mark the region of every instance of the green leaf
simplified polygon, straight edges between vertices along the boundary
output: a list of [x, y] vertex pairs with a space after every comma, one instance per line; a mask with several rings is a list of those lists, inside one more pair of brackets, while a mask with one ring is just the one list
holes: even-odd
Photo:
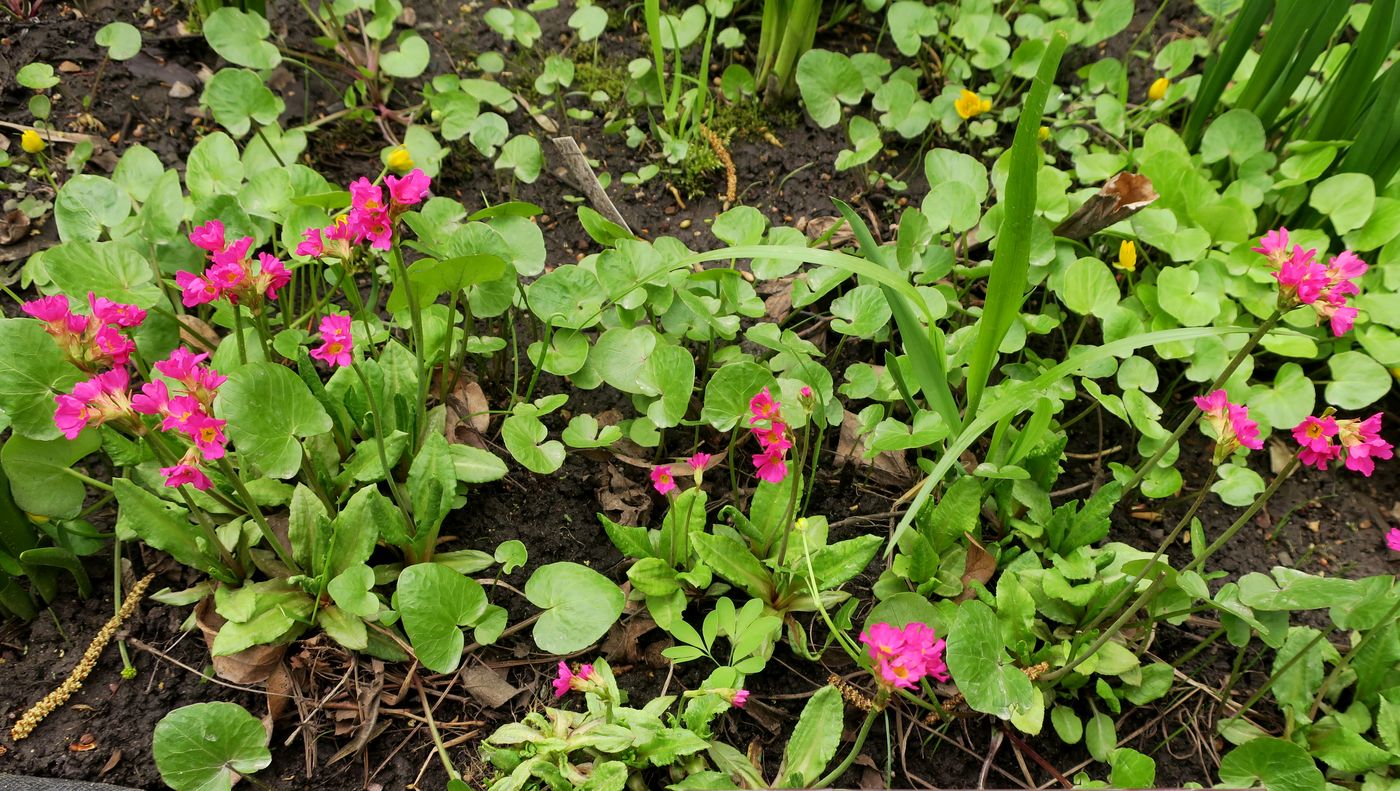
[[1105, 713], [1096, 711], [1089, 721], [1085, 731], [1085, 741], [1087, 749], [1095, 760], [1107, 762], [1117, 747], [1117, 737], [1115, 725], [1113, 719]]
[[21, 85], [35, 91], [43, 91], [58, 84], [60, 80], [56, 75], [52, 66], [45, 63], [36, 62], [30, 63], [19, 69], [16, 75], [16, 81]]
[[197, 532], [190, 522], [188, 512], [183, 508], [166, 502], [140, 487], [127, 478], [118, 478], [113, 481], [115, 495], [119, 506], [116, 533], [123, 537], [139, 537], [145, 544], [167, 553], [183, 565], [206, 571], [214, 570], [216, 551]]
[[541, 650], [551, 654], [569, 654], [587, 647], [602, 637], [621, 614], [625, 600], [620, 588], [598, 572], [576, 563], [558, 562], [543, 566], [535, 571], [525, 585], [525, 595], [530, 602], [544, 611], [532, 630], [535, 643]]
[[0, 348], [6, 351], [0, 355], [0, 409], [9, 420], [13, 433], [39, 440], [53, 439], [62, 436], [54, 421], [54, 394], [69, 391], [73, 385], [82, 379], [81, 372], [67, 361], [39, 321], [27, 318], [0, 319]]
[[466, 445], [451, 444], [449, 450], [455, 476], [459, 482], [470, 484], [488, 483], [505, 477], [508, 469], [504, 461], [489, 451]]
[[1258, 737], [1236, 748], [1222, 758], [1219, 770], [1222, 785], [1245, 789], [1260, 782], [1271, 791], [1322, 791], [1326, 786], [1323, 775], [1307, 752], [1294, 743], [1273, 737]]
[[1126, 789], [1143, 789], [1152, 788], [1155, 783], [1156, 764], [1154, 759], [1130, 748], [1117, 748], [1111, 754], [1109, 760], [1111, 770], [1110, 784], [1113, 788]]
[[860, 73], [846, 55], [822, 49], [811, 49], [802, 55], [797, 65], [796, 80], [805, 106], [814, 121], [820, 128], [828, 128], [836, 124], [841, 118], [841, 104], [853, 105], [859, 102], [865, 93], [864, 82]]
[[1120, 296], [1118, 285], [1108, 267], [1096, 258], [1082, 257], [1069, 266], [1064, 275], [1063, 283], [1057, 290], [1057, 294], [1066, 307], [1080, 315], [1094, 315], [1101, 318], [1118, 303]]
[[268, 22], [261, 14], [243, 11], [230, 6], [222, 6], [204, 20], [204, 35], [210, 46], [219, 55], [232, 63], [258, 70], [271, 69], [281, 63], [282, 58], [276, 46], [266, 40], [271, 31]]
[[410, 79], [421, 75], [428, 65], [430, 58], [430, 50], [425, 40], [416, 34], [410, 33], [401, 38], [397, 50], [387, 52], [381, 55], [380, 66], [383, 72], [393, 77]]
[[[456, 492], [454, 463], [447, 441], [441, 433], [431, 431], [413, 459], [407, 478], [407, 488], [417, 532], [415, 537], [425, 540], [436, 534], [436, 530], [450, 510]], [[423, 550], [432, 550], [425, 546]]]
[[691, 535], [692, 547], [703, 562], [717, 574], [757, 599], [768, 601], [774, 596], [774, 584], [770, 575], [758, 560], [743, 544], [728, 536], [697, 532]]
[[163, 781], [175, 791], [229, 791], [237, 776], [250, 775], [270, 765], [273, 757], [267, 747], [267, 733], [258, 719], [235, 703], [213, 702], [184, 706], [165, 715], [155, 727], [152, 748], [154, 760]]
[[777, 774], [779, 787], [792, 788], [809, 787], [819, 778], [837, 750], [843, 728], [844, 705], [840, 691], [829, 684], [817, 691], [806, 703], [784, 751], [783, 760]]
[[1220, 479], [1211, 487], [1211, 491], [1219, 495], [1222, 501], [1229, 505], [1240, 507], [1249, 506], [1267, 486], [1259, 474], [1245, 466], [1234, 464], [1225, 464], [1218, 469]]
[[999, 626], [994, 612], [979, 600], [973, 599], [961, 604], [947, 637], [946, 658], [950, 672], [972, 709], [1007, 719], [1017, 712], [1031, 709], [1038, 694], [1025, 674], [1013, 665], [1001, 642]]
[[209, 107], [216, 122], [237, 139], [249, 132], [252, 122], [265, 126], [275, 123], [285, 108], [284, 102], [267, 87], [263, 79], [253, 72], [246, 69], [225, 68], [219, 71], [209, 80], [200, 98], [201, 105]]
[[487, 598], [480, 584], [445, 566], [434, 563], [420, 563], [405, 568], [398, 579], [394, 602], [416, 655], [425, 666], [438, 673], [452, 673], [459, 667], [465, 639], [460, 627], [476, 624], [487, 612]]
[[1244, 109], [1234, 109], [1224, 113], [1214, 120], [1204, 134], [1200, 148], [1201, 159], [1207, 163], [1214, 163], [1227, 157], [1237, 165], [1265, 150], [1265, 131], [1262, 124], [1254, 114]]
[[68, 471], [75, 462], [100, 448], [100, 434], [95, 431], [85, 431], [75, 439], [34, 440], [21, 435], [12, 435], [0, 450], [0, 460], [9, 476], [11, 492], [17, 505], [28, 513], [64, 519], [76, 517], [82, 509], [86, 493], [86, 485]]
[[98, 296], [151, 309], [161, 298], [161, 292], [153, 282], [152, 266], [137, 252], [124, 244], [116, 242], [80, 242], [66, 242], [45, 252], [44, 261], [46, 269], [55, 284], [67, 294], [86, 294], [90, 291]]
[[777, 381], [766, 367], [751, 362], [741, 361], [722, 366], [714, 374], [706, 387], [701, 419], [720, 431], [731, 431], [749, 412], [749, 402], [762, 388], [767, 387], [772, 392], [777, 392]]
[[288, 368], [268, 362], [251, 362], [231, 373], [220, 390], [214, 406], [217, 416], [228, 421], [227, 428], [228, 436], [245, 461], [251, 462], [270, 477], [289, 478], [296, 474], [302, 463], [302, 450], [298, 439], [328, 432], [332, 427], [331, 419], [300, 378]]
[[1375, 186], [1370, 176], [1360, 173], [1339, 173], [1317, 184], [1309, 197], [1309, 205], [1328, 218], [1338, 234], [1345, 234], [1363, 226], [1371, 215], [1376, 201]]
[[543, 155], [539, 142], [532, 137], [522, 134], [512, 138], [501, 148], [494, 165], [496, 170], [510, 170], [516, 179], [527, 184], [535, 183], [543, 167]]
[[1308, 735], [1312, 754], [1332, 769], [1350, 774], [1366, 772], [1389, 764], [1394, 757], [1390, 752], [1371, 743], [1360, 735], [1344, 727], [1334, 727], [1323, 729], [1315, 729]]
[[581, 42], [587, 42], [596, 39], [604, 30], [608, 22], [608, 12], [599, 5], [587, 5], [578, 7], [571, 15], [568, 20], [568, 25], [576, 31]]
[[140, 50], [142, 41], [140, 31], [131, 24], [117, 21], [109, 23], [98, 30], [94, 39], [96, 44], [107, 49], [107, 54], [113, 61], [125, 61], [135, 56]]
[[[131, 199], [111, 180], [91, 174], [80, 174], [73, 177], [60, 188], [54, 204], [54, 214], [60, 236], [65, 241], [96, 241], [101, 237], [103, 229], [115, 227], [130, 215]], [[85, 296], [84, 292], [68, 291], [75, 297]], [[140, 256], [127, 249], [130, 256], [140, 260]], [[150, 268], [146, 265], [148, 276]]]
[[507, 449], [521, 465], [538, 474], [551, 474], [562, 466], [565, 456], [564, 445], [557, 440], [545, 441], [549, 430], [538, 418], [531, 415], [512, 414], [502, 422], [502, 438]]
[[372, 592], [375, 582], [374, 571], [365, 565], [360, 564], [351, 567], [331, 579], [327, 586], [327, 591], [339, 608], [350, 614], [363, 618], [369, 618], [377, 614], [379, 609], [379, 602]]
[[1385, 367], [1363, 352], [1348, 351], [1331, 356], [1327, 362], [1333, 378], [1324, 391], [1327, 401], [1341, 409], [1354, 410], [1369, 406], [1390, 391], [1391, 379]]

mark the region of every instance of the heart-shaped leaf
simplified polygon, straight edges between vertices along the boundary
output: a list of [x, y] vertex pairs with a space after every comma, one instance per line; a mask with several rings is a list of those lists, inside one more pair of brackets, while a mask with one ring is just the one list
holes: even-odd
[[155, 727], [152, 746], [154, 759], [163, 781], [176, 791], [229, 791], [236, 776], [249, 775], [270, 765], [271, 755], [266, 745], [267, 734], [259, 720], [235, 703], [213, 702], [189, 705], [170, 712]]
[[405, 568], [398, 580], [394, 601], [418, 659], [428, 668], [440, 673], [454, 672], [459, 665], [465, 642], [461, 627], [475, 625], [487, 612], [486, 594], [479, 583], [443, 565], [434, 563], [420, 563]]
[[216, 415], [228, 421], [227, 434], [241, 455], [271, 477], [288, 479], [301, 467], [302, 453], [298, 439], [328, 432], [332, 427], [332, 420], [301, 379], [288, 368], [268, 362], [251, 362], [231, 373], [227, 382], [221, 388], [215, 404]]
[[603, 636], [622, 612], [625, 600], [620, 588], [598, 572], [576, 563], [558, 562], [539, 567], [526, 583], [525, 593], [530, 602], [545, 611], [533, 629], [534, 642], [541, 650], [551, 654], [569, 654], [587, 647]]

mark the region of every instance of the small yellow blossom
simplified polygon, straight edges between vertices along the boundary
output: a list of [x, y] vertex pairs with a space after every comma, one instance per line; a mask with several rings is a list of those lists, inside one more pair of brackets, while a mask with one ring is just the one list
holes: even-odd
[[1134, 242], [1130, 240], [1125, 240], [1120, 243], [1118, 260], [1114, 264], [1116, 268], [1130, 272], [1136, 271], [1137, 254]]
[[32, 129], [28, 129], [23, 131], [21, 138], [21, 148], [26, 152], [30, 154], [37, 154], [44, 150], [47, 144], [37, 131]]
[[975, 93], [964, 88], [955, 103], [955, 108], [958, 114], [962, 119], [966, 120], [991, 110], [992, 106], [990, 100], [981, 98]]
[[1043, 142], [1049, 139], [1050, 135], [1050, 131], [1049, 126], [1041, 125], [1038, 130], [1038, 139]]
[[1150, 86], [1148, 92], [1148, 98], [1153, 101], [1157, 101], [1164, 98], [1170, 85], [1170, 80], [1165, 77], [1158, 77]]
[[406, 172], [414, 167], [414, 163], [408, 150], [403, 146], [396, 146], [389, 154], [387, 158], [387, 164], [389, 168], [397, 172]]

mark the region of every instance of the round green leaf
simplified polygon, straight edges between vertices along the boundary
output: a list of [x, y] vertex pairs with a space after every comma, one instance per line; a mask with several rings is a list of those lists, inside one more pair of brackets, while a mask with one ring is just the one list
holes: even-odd
[[1374, 182], [1369, 175], [1358, 173], [1339, 173], [1317, 184], [1309, 198], [1310, 206], [1329, 218], [1338, 234], [1345, 234], [1364, 225], [1374, 209], [1376, 198]]
[[153, 756], [163, 781], [176, 791], [230, 791], [235, 775], [249, 775], [270, 765], [271, 755], [266, 745], [267, 733], [255, 717], [234, 703], [214, 702], [189, 705], [170, 712], [156, 726], [153, 738]]
[[241, 137], [248, 132], [253, 121], [265, 126], [274, 123], [286, 107], [284, 102], [269, 89], [258, 75], [249, 70], [228, 68], [219, 70], [208, 82], [200, 99], [201, 105], [209, 107], [216, 122], [235, 137]]
[[260, 14], [240, 10], [230, 6], [222, 6], [208, 16], [204, 23], [204, 35], [210, 46], [222, 57], [234, 64], [260, 70], [275, 68], [282, 59], [276, 46], [266, 40], [270, 33], [270, 27], [266, 19]]
[[1102, 316], [1118, 302], [1120, 296], [1117, 283], [1106, 265], [1094, 257], [1081, 257], [1068, 267], [1065, 273], [1063, 283], [1057, 291], [1061, 301], [1071, 310], [1078, 314]]
[[533, 634], [535, 642], [541, 650], [551, 654], [567, 654], [586, 648], [604, 635], [621, 613], [624, 605], [624, 596], [620, 588], [598, 572], [576, 563], [559, 562], [539, 567], [526, 583], [525, 593], [530, 602], [545, 611], [534, 627]]
[[34, 440], [20, 435], [12, 436], [0, 451], [0, 462], [7, 474], [15, 503], [25, 512], [57, 518], [74, 518], [81, 512], [86, 494], [86, 485], [70, 473], [69, 468], [77, 461], [97, 450], [101, 443], [98, 431], [84, 431], [75, 439]]
[[443, 565], [435, 563], [420, 563], [405, 568], [398, 580], [394, 601], [417, 657], [428, 668], [440, 673], [448, 673], [457, 670], [465, 643], [461, 627], [475, 624], [487, 611], [487, 596], [479, 583]]
[[[129, 196], [112, 181], [104, 177], [88, 174], [80, 174], [69, 179], [60, 189], [54, 203], [54, 214], [60, 236], [65, 241], [79, 240], [94, 241], [100, 238], [103, 229], [115, 227], [130, 214], [131, 202]], [[69, 292], [76, 296], [84, 292]]]
[[608, 12], [599, 5], [588, 5], [577, 8], [568, 19], [568, 25], [576, 31], [581, 42], [587, 42], [596, 39], [604, 30], [608, 22]]
[[270, 477], [289, 478], [300, 469], [303, 453], [297, 438], [326, 433], [332, 429], [332, 420], [301, 379], [288, 368], [270, 362], [250, 362], [229, 374], [228, 380], [221, 388], [215, 403], [216, 415], [228, 421], [227, 433], [244, 460], [252, 463]]
[[421, 75], [429, 63], [430, 53], [427, 43], [421, 36], [411, 34], [404, 37], [400, 42], [397, 50], [381, 55], [380, 66], [384, 73], [394, 77], [410, 79]]
[[1271, 791], [1322, 791], [1326, 786], [1324, 777], [1311, 756], [1301, 747], [1291, 742], [1271, 737], [1262, 737], [1251, 740], [1222, 757], [1219, 769], [1222, 785], [1240, 788], [1252, 787], [1260, 782]]
[[1378, 400], [1390, 390], [1390, 376], [1385, 367], [1363, 352], [1349, 351], [1334, 355], [1328, 360], [1333, 379], [1325, 389], [1326, 400], [1341, 409], [1352, 410], [1366, 407]]
[[61, 435], [54, 421], [54, 397], [57, 392], [68, 392], [77, 381], [83, 378], [77, 368], [67, 362], [40, 322], [26, 317], [0, 320], [0, 367], [0, 408], [8, 418], [14, 433], [35, 439], [52, 439]]
[[846, 55], [821, 49], [811, 49], [804, 54], [799, 61], [796, 74], [796, 80], [804, 103], [813, 120], [822, 128], [828, 128], [836, 124], [841, 118], [841, 104], [853, 105], [859, 102], [865, 93], [864, 82], [860, 73]]
[[1200, 148], [1203, 162], [1212, 163], [1228, 157], [1235, 163], [1240, 163], [1265, 149], [1265, 131], [1262, 124], [1254, 114], [1245, 109], [1233, 109], [1221, 115], [1213, 121], [1204, 134]]
[[511, 170], [516, 179], [527, 184], [533, 183], [538, 178], [543, 166], [543, 155], [538, 141], [528, 135], [520, 134], [510, 139], [501, 149], [495, 163], [495, 170]]
[[769, 388], [770, 392], [777, 392], [776, 378], [764, 367], [753, 362], [738, 362], [723, 366], [714, 374], [706, 388], [701, 418], [720, 431], [728, 431], [734, 428], [749, 411], [750, 400], [764, 387]]
[[98, 30], [95, 36], [95, 43], [107, 49], [107, 54], [112, 60], [121, 61], [128, 60], [139, 52], [141, 45], [141, 34], [137, 28], [128, 23], [119, 21], [107, 24]]
[[151, 265], [142, 255], [123, 243], [75, 241], [61, 244], [46, 251], [43, 259], [46, 270], [55, 285], [67, 295], [85, 295], [91, 292], [118, 302], [134, 304], [143, 308], [152, 308], [161, 298], [161, 291], [152, 283], [153, 275]]
[[1193, 266], [1164, 267], [1159, 273], [1157, 283], [1157, 296], [1162, 309], [1186, 326], [1205, 326], [1218, 315], [1221, 308], [1220, 300], [1201, 290], [1200, 276]]
[[60, 80], [55, 74], [53, 67], [45, 63], [36, 62], [28, 64], [20, 69], [16, 75], [16, 81], [21, 85], [36, 91], [44, 90], [58, 84]]
[[995, 613], [980, 601], [974, 599], [961, 603], [947, 639], [946, 659], [950, 672], [972, 709], [1004, 718], [1032, 708], [1038, 693], [1024, 673], [1014, 665], [1001, 642], [1000, 629]]

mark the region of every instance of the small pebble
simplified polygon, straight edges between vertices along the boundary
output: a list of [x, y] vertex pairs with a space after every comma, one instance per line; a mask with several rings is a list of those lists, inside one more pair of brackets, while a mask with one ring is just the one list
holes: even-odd
[[679, 224], [679, 228], [684, 229], [690, 228], [692, 224], [692, 220], [688, 218], [681, 220]]

